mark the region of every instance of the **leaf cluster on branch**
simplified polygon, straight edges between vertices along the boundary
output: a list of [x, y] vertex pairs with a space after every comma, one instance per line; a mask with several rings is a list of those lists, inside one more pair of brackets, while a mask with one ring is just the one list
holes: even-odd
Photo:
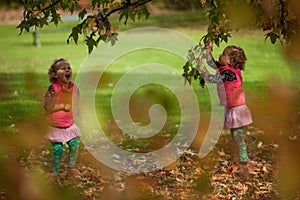
[[[273, 45], [278, 41], [282, 44], [288, 45], [294, 52], [300, 49], [295, 50], [295, 46], [299, 46], [299, 42], [294, 38], [299, 38], [299, 16], [297, 20], [297, 13], [300, 13], [297, 9], [296, 1], [278, 0], [199, 0], [202, 4], [207, 6], [206, 17], [209, 22], [206, 35], [201, 38], [198, 45], [203, 45], [209, 41], [213, 41], [216, 46], [218, 46], [223, 42], [227, 43], [232, 34], [232, 32], [237, 31], [243, 28], [257, 28], [265, 32], [265, 40], [270, 40]], [[183, 67], [184, 70], [183, 75], [190, 84], [193, 78], [195, 80], [200, 80], [200, 85], [204, 86], [204, 81], [201, 75], [198, 71], [199, 66], [195, 65], [195, 60], [200, 59], [201, 54], [191, 59], [188, 55], [188, 60]]]
[[[297, 40], [299, 32], [299, 17], [297, 18], [298, 9], [296, 0], [200, 0], [199, 2], [205, 11], [208, 22], [207, 33], [201, 38], [199, 43], [203, 42], [212, 41], [218, 46], [223, 42], [227, 43], [233, 32], [241, 29], [250, 27], [257, 28], [265, 32], [265, 39], [270, 40], [273, 44], [279, 41], [283, 44], [289, 44]], [[119, 17], [119, 22], [124, 21], [124, 25], [129, 20], [135, 21], [143, 17], [147, 19], [151, 15], [145, 4], [152, 2], [152, 0], [87, 0], [91, 9], [97, 11], [97, 14], [91, 15], [85, 18], [87, 13], [86, 8], [82, 8], [78, 15], [79, 19], [83, 21], [73, 28], [67, 40], [68, 44], [71, 39], [77, 44], [80, 35], [85, 35], [85, 42], [88, 48], [90, 54], [95, 47], [97, 47], [100, 41], [107, 42], [114, 44], [117, 40], [117, 33], [111, 28], [110, 17], [115, 12]], [[79, 8], [78, 4], [80, 0], [23, 0], [24, 6], [23, 18], [17, 27], [22, 35], [23, 30], [29, 31], [33, 28], [42, 28], [46, 25], [53, 23], [57, 26], [62, 20], [57, 8], [69, 11], [73, 13], [75, 9]], [[192, 78], [195, 73], [190, 73]]]
[[203, 66], [203, 59], [205, 51], [205, 47], [203, 47], [200, 43], [188, 50], [187, 61], [183, 67], [184, 73], [183, 71], [183, 76], [188, 83], [191, 84], [192, 80], [199, 80], [199, 83], [202, 88], [204, 87], [205, 83], [204, 78], [201, 76], [200, 71], [200, 70]]
[[240, 29], [250, 27], [256, 27], [266, 32], [265, 39], [269, 39], [274, 44], [277, 40], [285, 44], [289, 43], [291, 39], [298, 31], [297, 11], [295, 8], [296, 1], [278, 0], [205, 0], [201, 0], [202, 3], [209, 6], [206, 16], [209, 22], [207, 33], [203, 38], [205, 43], [208, 40], [212, 40], [217, 46], [223, 41], [227, 42], [233, 31], [237, 31]]
[[[120, 22], [124, 20], [125, 25], [130, 18], [133, 22], [134, 21], [143, 17], [148, 18], [150, 14], [145, 4], [153, 0], [90, 0], [89, 5], [93, 11], [97, 9], [97, 14], [89, 15], [85, 18], [87, 14], [86, 8], [83, 8], [78, 14], [79, 20], [83, 20], [79, 24], [72, 28], [72, 30], [67, 40], [68, 44], [72, 38], [77, 45], [79, 35], [85, 34], [85, 42], [88, 48], [88, 52], [91, 53], [94, 47], [96, 47], [100, 41], [115, 43], [117, 39], [117, 33], [112, 33], [110, 20], [110, 16], [114, 13], [118, 13]], [[52, 23], [57, 25], [62, 22], [61, 16], [57, 9], [68, 10], [72, 14], [74, 10], [79, 8], [79, 0], [24, 0], [24, 6], [23, 19], [17, 27], [20, 31], [21, 35], [24, 29], [28, 32], [32, 29], [41, 28]]]

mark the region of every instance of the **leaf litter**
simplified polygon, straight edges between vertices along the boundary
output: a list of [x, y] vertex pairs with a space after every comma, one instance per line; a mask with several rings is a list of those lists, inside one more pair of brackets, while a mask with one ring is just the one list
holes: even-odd
[[[79, 199], [103, 199], [107, 198], [114, 199], [223, 199], [227, 200], [250, 199], [280, 199], [280, 193], [278, 189], [278, 169], [275, 157], [276, 153], [280, 147], [278, 144], [270, 143], [263, 141], [263, 132], [254, 128], [249, 130], [247, 144], [249, 156], [252, 160], [246, 172], [242, 173], [237, 161], [236, 157], [230, 148], [230, 143], [231, 139], [229, 134], [223, 134], [220, 138], [217, 144], [207, 156], [201, 159], [198, 156], [198, 150], [191, 148], [185, 151], [182, 151], [182, 155], [172, 164], [162, 169], [158, 169], [154, 171], [135, 174], [117, 171], [109, 168], [103, 165], [93, 158], [88, 151], [81, 144], [79, 157], [77, 166], [81, 173], [81, 177], [69, 177], [66, 172], [67, 164], [67, 156], [63, 157], [62, 172], [58, 178], [54, 179], [49, 178], [49, 173], [51, 170], [51, 159], [52, 153], [51, 146], [46, 142], [39, 146], [32, 149], [28, 148], [22, 152], [16, 152], [5, 155], [5, 160], [17, 160], [24, 170], [25, 176], [36, 176], [43, 177], [47, 183], [45, 187], [47, 191], [53, 191], [52, 196], [56, 191], [65, 190], [74, 196]], [[8, 199], [10, 190], [4, 185], [0, 185], [0, 194], [1, 199]], [[299, 194], [295, 194], [292, 199], [300, 199]], [[137, 164], [141, 161], [135, 161], [133, 157], [131, 162]], [[120, 158], [116, 155], [111, 155], [115, 160]]]

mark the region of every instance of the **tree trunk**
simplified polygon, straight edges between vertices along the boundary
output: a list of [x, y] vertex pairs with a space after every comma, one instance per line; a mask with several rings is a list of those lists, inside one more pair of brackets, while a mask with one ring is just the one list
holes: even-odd
[[32, 33], [33, 35], [33, 45], [39, 48], [41, 47], [40, 36], [39, 38], [39, 33], [35, 28]]

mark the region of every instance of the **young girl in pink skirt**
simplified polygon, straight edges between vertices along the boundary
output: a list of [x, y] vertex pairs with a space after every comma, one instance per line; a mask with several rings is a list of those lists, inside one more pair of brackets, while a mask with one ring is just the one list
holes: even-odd
[[78, 151], [79, 147], [78, 138], [80, 134], [79, 128], [74, 124], [76, 113], [76, 106], [78, 101], [79, 93], [77, 86], [71, 81], [72, 77], [72, 70], [70, 65], [67, 60], [62, 58], [54, 61], [54, 62], [49, 69], [48, 73], [51, 84], [49, 86], [44, 98], [44, 107], [46, 111], [46, 115], [50, 126], [50, 130], [47, 136], [48, 140], [52, 143], [53, 148], [52, 169], [52, 176], [58, 176], [60, 172], [61, 166], [62, 157], [64, 150], [64, 142], [68, 145], [69, 149], [68, 160], [68, 175], [80, 175], [80, 172], [76, 168], [76, 162], [78, 155]]
[[210, 74], [205, 67], [200, 71], [205, 80], [210, 83], [217, 83], [217, 90], [220, 101], [220, 105], [225, 106], [225, 112], [224, 129], [230, 129], [232, 135], [234, 139], [237, 144], [239, 153], [240, 164], [247, 165], [249, 161], [247, 152], [247, 148], [244, 139], [244, 126], [248, 125], [252, 123], [252, 118], [251, 113], [246, 104], [244, 92], [242, 88], [242, 77], [241, 72], [245, 67], [245, 63], [247, 59], [245, 54], [242, 48], [235, 46], [227, 46], [219, 57], [219, 61], [215, 61], [212, 55], [211, 48], [213, 44], [212, 42], [208, 42], [205, 46], [206, 50], [206, 56], [207, 62], [209, 66], [216, 70], [216, 74], [214, 75]]

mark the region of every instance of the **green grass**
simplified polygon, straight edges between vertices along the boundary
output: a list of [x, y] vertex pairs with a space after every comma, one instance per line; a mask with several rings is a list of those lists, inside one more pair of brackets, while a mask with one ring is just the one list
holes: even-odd
[[[88, 57], [87, 50], [82, 37], [77, 45], [73, 43], [67, 45], [66, 40], [76, 22], [66, 22], [60, 25], [56, 30], [54, 26], [47, 27], [40, 32], [40, 37], [42, 44], [42, 48], [37, 48], [32, 45], [32, 35], [24, 32], [21, 36], [14, 25], [0, 25], [0, 40], [2, 51], [0, 55], [0, 77], [3, 84], [3, 92], [7, 95], [1, 95], [0, 109], [1, 113], [0, 127], [5, 127], [24, 119], [41, 115], [43, 111], [42, 105], [43, 97], [49, 83], [47, 75], [48, 68], [54, 59], [63, 57], [70, 61], [75, 75], [81, 65]], [[271, 45], [269, 41], [265, 42], [262, 33], [252, 30], [246, 30], [234, 35], [228, 44], [221, 44], [220, 48], [214, 47], [213, 53], [216, 59], [225, 46], [233, 44], [244, 48], [248, 58], [246, 69], [243, 73], [244, 83], [246, 94], [263, 96], [266, 94], [265, 85], [275, 77], [289, 81], [291, 80], [291, 70], [288, 63], [283, 56], [280, 44]], [[110, 118], [110, 96], [114, 88], [107, 85], [110, 83], [116, 83], [121, 76], [127, 71], [133, 67], [148, 62], [154, 62], [164, 64], [172, 67], [180, 72], [185, 60], [170, 54], [155, 50], [142, 50], [125, 55], [116, 60], [109, 68], [106, 73], [108, 78], [105, 82], [104, 86], [97, 91], [96, 101], [106, 115]], [[153, 15], [147, 20], [142, 20], [136, 23], [128, 22], [126, 27], [122, 23], [118, 26], [120, 32], [133, 28], [147, 26], [170, 28], [178, 31], [189, 36], [197, 41], [202, 37], [205, 32], [205, 23], [202, 12], [192, 12], [167, 15]], [[193, 86], [201, 106], [206, 111], [210, 110], [209, 94], [207, 90], [199, 87], [196, 82], [193, 82]], [[178, 120], [178, 112], [171, 109], [169, 113], [173, 113], [175, 121]], [[141, 74], [137, 76], [145, 76], [145, 74]], [[164, 93], [164, 90], [158, 89]]]

